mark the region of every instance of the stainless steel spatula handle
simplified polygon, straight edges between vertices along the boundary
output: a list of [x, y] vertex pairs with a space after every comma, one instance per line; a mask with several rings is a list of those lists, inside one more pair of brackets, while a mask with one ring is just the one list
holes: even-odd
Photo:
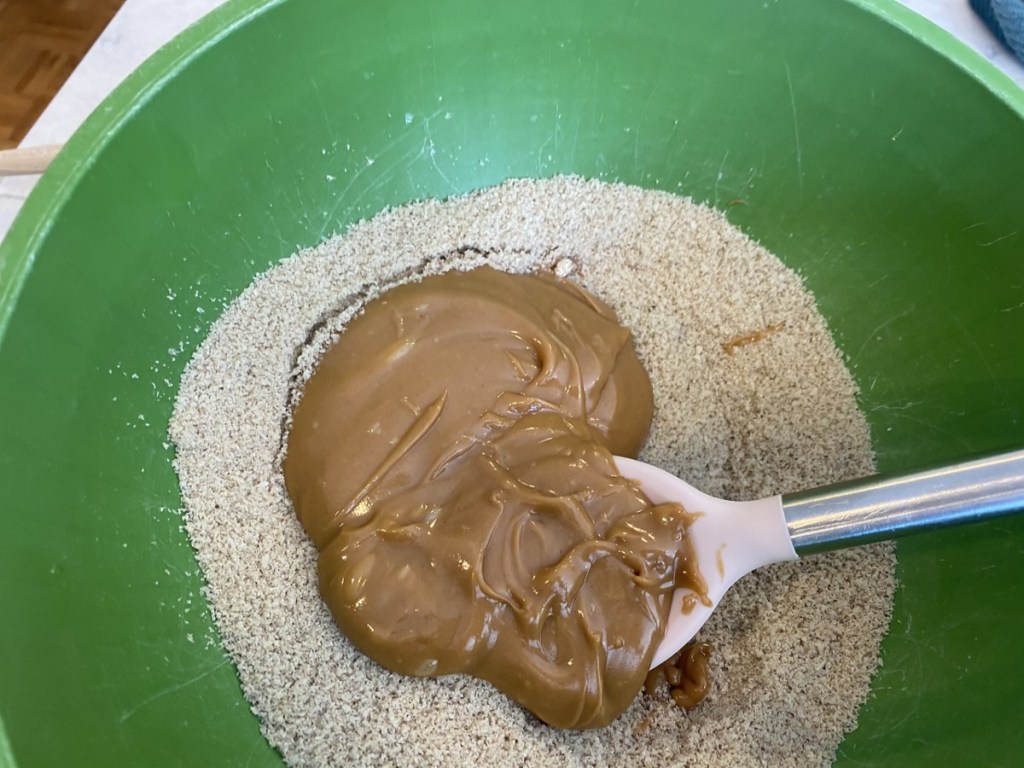
[[877, 476], [782, 497], [783, 510], [793, 544], [799, 555], [895, 538], [918, 530], [978, 521], [1024, 509], [1024, 449], [897, 476]]

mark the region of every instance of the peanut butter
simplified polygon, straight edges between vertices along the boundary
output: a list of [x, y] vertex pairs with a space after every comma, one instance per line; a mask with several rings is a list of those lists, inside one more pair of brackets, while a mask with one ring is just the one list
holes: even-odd
[[324, 355], [294, 411], [284, 464], [285, 481], [301, 523], [318, 550], [319, 589], [340, 628], [359, 649], [386, 668], [408, 675], [435, 676], [463, 673], [486, 679], [553, 727], [588, 728], [606, 725], [624, 711], [644, 684], [675, 586], [699, 584], [685, 534], [691, 518], [677, 505], [652, 505], [633, 484], [617, 474], [611, 455], [635, 456], [647, 436], [653, 411], [651, 387], [629, 336], [608, 307], [572, 283], [541, 275], [514, 275], [483, 267], [470, 272], [452, 272], [397, 287], [369, 303]]

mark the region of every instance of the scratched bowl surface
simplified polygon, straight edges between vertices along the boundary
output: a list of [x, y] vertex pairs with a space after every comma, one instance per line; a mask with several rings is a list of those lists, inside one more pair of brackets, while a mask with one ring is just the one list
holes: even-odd
[[[83, 126], [36, 188], [0, 252], [0, 765], [278, 765], [281, 758], [263, 740], [235, 676], [197, 594], [202, 581], [176, 511], [181, 506], [165, 429], [183, 366], [224, 303], [271, 263], [387, 206], [471, 190], [513, 177], [574, 173], [678, 192], [716, 206], [807, 278], [860, 385], [881, 469], [894, 470], [1022, 443], [1024, 430], [1024, 96], [1003, 75], [936, 29], [887, 0], [817, 3], [800, 0], [697, 2], [403, 0], [389, 3], [238, 0], [189, 30], [136, 72]], [[986, 526], [931, 534], [898, 545], [900, 590], [872, 697], [836, 759], [839, 765], [1010, 765], [1024, 753], [1024, 673], [1018, 648], [1024, 630], [1024, 519], [1007, 519]]]

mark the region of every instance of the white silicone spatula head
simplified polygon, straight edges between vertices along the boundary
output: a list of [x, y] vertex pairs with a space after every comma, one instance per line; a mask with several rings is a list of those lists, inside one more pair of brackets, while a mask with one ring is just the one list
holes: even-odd
[[682, 588], [675, 594], [660, 645], [651, 666], [660, 665], [694, 637], [728, 590], [738, 579], [755, 569], [772, 563], [797, 559], [798, 555], [853, 546], [959, 523], [975, 522], [1024, 509], [1024, 449], [912, 473], [873, 477], [795, 494], [744, 502], [722, 500], [703, 493], [668, 472], [635, 460], [615, 457], [621, 475], [636, 481], [653, 503], [677, 502], [697, 517], [688, 532], [707, 591], [702, 597]]
[[709, 496], [662, 469], [630, 459], [616, 457], [617, 468], [626, 477], [638, 481], [645, 495], [655, 504], [678, 502], [688, 511], [699, 515], [688, 530], [700, 572], [706, 586], [706, 595], [700, 596], [688, 589], [679, 589], [674, 596], [661, 644], [651, 666], [659, 665], [690, 641], [707, 620], [726, 592], [736, 581], [756, 568], [773, 563], [797, 558], [782, 509], [781, 496], [750, 502], [733, 502]]

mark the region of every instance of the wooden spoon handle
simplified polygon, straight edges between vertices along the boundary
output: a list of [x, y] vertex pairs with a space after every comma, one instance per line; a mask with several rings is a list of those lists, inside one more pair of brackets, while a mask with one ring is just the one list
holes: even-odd
[[22, 147], [14, 149], [0, 151], [0, 176], [38, 174], [44, 172], [62, 145], [40, 145], [42, 146]]

